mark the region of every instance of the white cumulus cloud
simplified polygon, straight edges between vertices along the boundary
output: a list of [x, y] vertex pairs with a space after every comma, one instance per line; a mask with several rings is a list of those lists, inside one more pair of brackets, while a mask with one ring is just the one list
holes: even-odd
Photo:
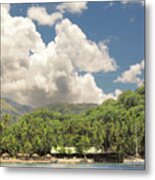
[[128, 70], [124, 71], [121, 75], [122, 76], [120, 76], [115, 80], [113, 81], [115, 82], [130, 83], [134, 83], [138, 85], [136, 86], [141, 86], [143, 84], [143, 80], [142, 79], [141, 80], [139, 76], [141, 75], [144, 68], [144, 60], [143, 60], [138, 64], [139, 63], [130, 66]]
[[58, 20], [62, 19], [63, 17], [62, 13], [58, 12], [53, 12], [52, 14], [48, 14], [45, 8], [43, 7], [30, 7], [28, 10], [27, 14], [30, 19], [31, 17], [31, 19], [36, 21], [41, 25], [47, 25], [51, 26], [55, 24]]
[[[1, 22], [2, 24], [1, 35], [1, 90], [2, 96], [10, 97], [19, 102], [35, 106], [39, 106], [51, 103], [67, 102], [70, 103], [101, 103], [108, 98], [117, 98], [119, 91], [118, 89], [113, 93], [106, 93], [96, 85], [95, 79], [91, 73], [100, 71], [107, 72], [116, 70], [117, 66], [115, 60], [110, 57], [107, 46], [103, 43], [96, 44], [96, 43], [88, 39], [85, 33], [76, 25], [69, 20], [65, 19], [58, 23], [57, 23], [55, 28], [56, 34], [55, 38], [46, 46], [43, 41], [40, 34], [37, 31], [35, 25], [30, 18], [22, 17], [12, 17], [9, 13], [9, 9], [2, 5], [1, 9], [2, 13]], [[78, 71], [85, 71], [85, 75], [80, 75]]]
[[65, 2], [63, 3], [62, 3], [57, 6], [57, 10], [58, 10], [63, 13], [66, 12], [72, 13], [73, 14], [78, 13], [78, 14], [87, 9], [87, 2]]
[[74, 66], [81, 71], [94, 72], [104, 71], [105, 72], [115, 71], [117, 68], [116, 61], [112, 58], [110, 57], [108, 47], [103, 42], [98, 44], [88, 39], [87, 38], [83, 31], [76, 25], [71, 23], [71, 21], [65, 18], [62, 22], [56, 25], [56, 30], [55, 45], [57, 53], [59, 53], [63, 54], [68, 57]]

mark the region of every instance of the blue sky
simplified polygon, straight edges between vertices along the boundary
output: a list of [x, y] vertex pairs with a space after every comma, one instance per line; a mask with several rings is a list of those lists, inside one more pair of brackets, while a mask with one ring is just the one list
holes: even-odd
[[[93, 74], [95, 78], [97, 84], [100, 88], [104, 88], [104, 92], [110, 92], [119, 87], [119, 88], [123, 90], [128, 89], [133, 89], [137, 88], [136, 84], [129, 83], [125, 84], [120, 82], [116, 83], [112, 81], [124, 71], [128, 69], [130, 65], [138, 63], [144, 59], [144, 6], [138, 3], [129, 4], [125, 5], [119, 2], [115, 2], [111, 5], [107, 2], [89, 2], [87, 5], [88, 9], [80, 14], [65, 13], [65, 17], [69, 18], [72, 22], [78, 25], [87, 36], [89, 40], [90, 39], [96, 42], [104, 41], [108, 41], [108, 45], [111, 57], [114, 57], [119, 67], [116, 72], [104, 73], [101, 72]], [[55, 11], [55, 8], [58, 3], [46, 3], [36, 4], [13, 4], [11, 8], [11, 15], [16, 16], [27, 16], [27, 9], [31, 6], [44, 6], [49, 14]], [[55, 36], [55, 32], [54, 27], [44, 26], [36, 24], [37, 29], [41, 34], [43, 39], [46, 44], [53, 40]], [[144, 72], [142, 72], [141, 79], [144, 75]]]
[[[19, 70], [18, 74], [24, 74], [23, 66], [31, 67], [27, 69], [27, 77], [17, 77], [13, 79], [6, 79], [11, 76], [6, 75], [4, 85], [6, 89], [4, 94], [13, 98], [22, 99], [24, 103], [33, 104], [36, 100], [32, 101], [35, 92], [36, 99], [40, 96], [48, 98], [55, 99], [59, 98], [66, 90], [66, 101], [77, 102], [92, 102], [100, 102], [94, 98], [96, 97], [106, 99], [105, 97], [114, 97], [115, 92], [117, 89], [121, 91], [129, 89], [133, 90], [140, 86], [144, 79], [144, 4], [140, 1], [131, 3], [127, 0], [123, 0], [126, 2], [119, 1], [113, 2], [84, 2], [76, 7], [74, 4], [68, 5], [61, 3], [27, 3], [11, 4], [10, 8], [6, 7], [11, 19], [3, 13], [4, 19], [4, 34], [4, 38], [9, 37], [13, 44], [2, 43], [2, 47], [17, 49], [17, 53], [18, 58], [16, 57], [4, 55], [4, 59], [12, 60], [14, 57], [18, 64]], [[33, 38], [36, 38], [40, 46], [44, 45], [48, 48], [40, 49], [40, 53], [36, 52], [34, 57], [31, 53], [23, 58], [24, 64], [18, 61], [22, 57], [18, 52], [21, 48], [21, 51], [30, 52], [33, 46], [37, 47], [37, 43], [33, 42]], [[55, 71], [56, 74], [60, 75], [59, 69], [64, 70], [69, 79], [61, 81], [62, 86], [58, 83], [56, 78], [52, 80], [48, 77], [53, 76], [50, 71]], [[36, 69], [36, 64], [32, 62], [27, 66], [25, 66], [27, 59], [41, 63], [37, 65], [41, 69], [34, 76], [33, 71]], [[50, 68], [44, 67], [41, 68], [42, 64], [39, 59], [43, 56], [46, 62], [51, 58], [47, 65]], [[38, 82], [43, 83], [43, 81], [50, 83], [49, 87], [44, 88], [44, 94]], [[21, 88], [25, 86], [31, 77], [31, 84], [27, 91], [27, 95], [25, 96], [25, 91]], [[59, 50], [60, 48], [64, 57], [69, 57], [65, 64], [65, 59], [59, 62], [60, 55]], [[80, 93], [77, 94], [72, 86], [76, 80]], [[8, 92], [8, 82], [13, 83], [15, 82], [14, 88]], [[88, 95], [88, 98], [84, 94], [88, 86], [93, 93]], [[58, 70], [53, 69], [55, 61], [58, 61]], [[13, 73], [14, 67], [7, 66], [9, 72]], [[70, 67], [70, 63], [75, 72], [73, 76], [72, 73], [68, 68]], [[27, 39], [28, 37], [24, 31], [31, 34], [31, 39]], [[25, 41], [25, 46], [21, 41], [21, 36]], [[27, 101], [25, 97], [31, 95], [33, 95]], [[58, 56], [58, 60], [52, 61], [52, 59]], [[83, 43], [79, 46], [78, 38]], [[36, 30], [33, 30], [29, 27], [35, 26]], [[50, 55], [50, 51], [54, 52], [56, 55]], [[38, 38], [38, 31], [42, 38]], [[110, 62], [110, 65], [106, 67], [106, 63]], [[77, 54], [80, 59], [76, 59], [76, 52]], [[55, 89], [49, 89], [57, 87], [57, 94]], [[12, 31], [6, 31], [9, 27]], [[32, 91], [34, 87], [36, 87], [36, 91]], [[39, 88], [38, 95], [37, 97], [36, 93]], [[31, 22], [26, 21], [27, 17]], [[12, 33], [12, 37], [7, 35]], [[75, 43], [75, 49], [73, 45], [70, 44]], [[35, 78], [39, 80], [35, 83]], [[61, 99], [65, 101], [63, 95]], [[53, 14], [56, 20], [53, 20]], [[64, 42], [67, 43], [65, 48]], [[70, 47], [70, 51], [66, 50]], [[36, 57], [40, 58], [36, 61]], [[69, 40], [65, 38], [68, 36]], [[4, 66], [8, 64], [5, 62]], [[46, 68], [47, 73], [44, 72]], [[28, 80], [24, 82], [25, 78]], [[71, 30], [70, 34], [67, 33]], [[13, 36], [16, 36], [15, 40]], [[26, 43], [30, 40], [30, 43]], [[53, 44], [49, 46], [52, 42]], [[103, 91], [102, 93], [99, 89]]]

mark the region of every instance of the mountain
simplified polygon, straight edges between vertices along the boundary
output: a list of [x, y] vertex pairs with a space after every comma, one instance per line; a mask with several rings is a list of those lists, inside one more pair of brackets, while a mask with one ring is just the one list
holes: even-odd
[[21, 115], [28, 112], [32, 111], [32, 107], [25, 105], [20, 104], [13, 100], [9, 98], [3, 97], [0, 98], [1, 108], [1, 114], [5, 114], [3, 113], [7, 114], [16, 115]]
[[[90, 104], [84, 103], [78, 104], [61, 103], [57, 104], [50, 104], [40, 108], [45, 108], [52, 111], [58, 112], [62, 114], [79, 114], [98, 106], [97, 104], [93, 104], [89, 103]], [[1, 97], [0, 99], [1, 107], [1, 114], [9, 114], [17, 116], [20, 115], [30, 112], [34, 110], [32, 107], [25, 105], [23, 105], [9, 98], [5, 97]]]
[[90, 104], [85, 103], [75, 104], [62, 103], [58, 104], [51, 104], [44, 107], [47, 108], [49, 110], [55, 111], [60, 113], [63, 114], [79, 114], [98, 106], [97, 104], [93, 104], [89, 103]]

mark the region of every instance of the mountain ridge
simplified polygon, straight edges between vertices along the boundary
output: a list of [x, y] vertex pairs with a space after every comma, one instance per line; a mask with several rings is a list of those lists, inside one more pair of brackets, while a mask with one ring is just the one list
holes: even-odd
[[21, 104], [15, 101], [10, 98], [6, 97], [0, 97], [1, 110], [1, 114], [7, 114], [16, 115], [20, 115], [24, 114], [28, 112], [30, 112], [34, 109], [32, 107], [27, 105]]
[[41, 107], [41, 108], [45, 108], [52, 111], [58, 112], [62, 114], [79, 114], [87, 111], [88, 110], [89, 110], [98, 106], [97, 104], [89, 103], [76, 103], [78, 104], [70, 103], [57, 103], [53, 104], [49, 104]]
[[18, 115], [16, 116], [20, 115], [33, 111], [34, 111], [38, 109], [45, 108], [52, 111], [58, 112], [62, 114], [79, 114], [87, 111], [98, 106], [97, 104], [89, 103], [76, 103], [78, 104], [70, 103], [59, 103], [51, 104], [53, 103], [44, 106], [33, 108], [31, 106], [23, 104], [21, 104], [10, 98], [6, 97], [2, 97], [0, 98], [1, 108], [1, 114], [5, 114]]

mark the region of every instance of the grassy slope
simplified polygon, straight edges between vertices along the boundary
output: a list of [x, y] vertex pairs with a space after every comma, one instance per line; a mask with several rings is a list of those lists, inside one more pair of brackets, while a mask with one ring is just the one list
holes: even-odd
[[2, 111], [5, 110], [3, 111], [8, 110], [13, 112], [17, 112], [17, 110], [3, 99], [0, 99], [1, 109]]

